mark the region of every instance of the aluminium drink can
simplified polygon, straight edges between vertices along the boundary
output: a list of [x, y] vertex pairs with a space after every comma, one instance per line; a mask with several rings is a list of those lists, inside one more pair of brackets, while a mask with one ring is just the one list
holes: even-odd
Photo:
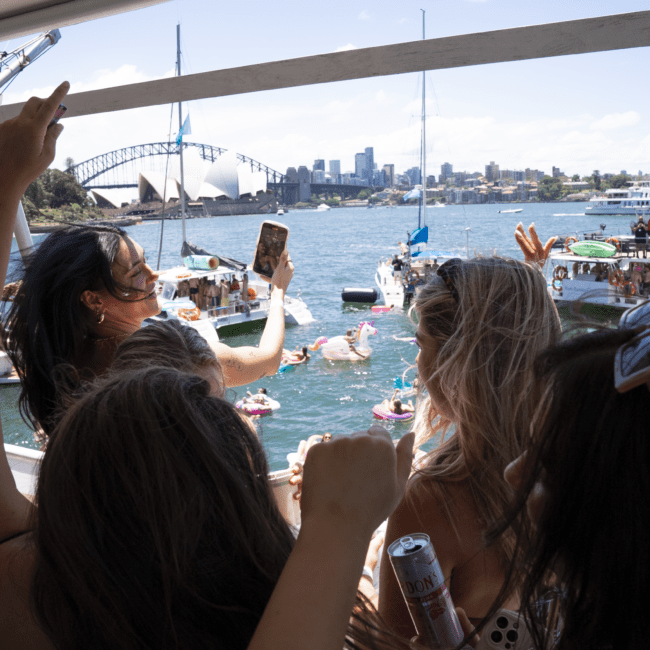
[[442, 574], [441, 568], [428, 535], [420, 533], [399, 538], [388, 547], [388, 554], [417, 632], [421, 643], [434, 650], [453, 648], [459, 645], [464, 636], [460, 623]]

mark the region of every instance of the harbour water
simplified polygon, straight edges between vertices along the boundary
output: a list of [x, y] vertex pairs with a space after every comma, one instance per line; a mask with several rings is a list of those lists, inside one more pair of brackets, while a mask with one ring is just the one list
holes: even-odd
[[[374, 275], [378, 260], [398, 252], [397, 243], [417, 226], [417, 207], [377, 208], [334, 209], [326, 212], [292, 211], [278, 218], [290, 228], [288, 245], [296, 270], [288, 293], [304, 298], [316, 321], [309, 325], [287, 329], [285, 347], [292, 349], [314, 342], [320, 336], [334, 337], [364, 321], [373, 321], [379, 333], [369, 341], [373, 352], [369, 360], [356, 362], [329, 362], [315, 351], [310, 362], [290, 372], [264, 378], [258, 382], [229, 391], [228, 399], [234, 402], [247, 391], [263, 386], [282, 406], [275, 414], [259, 420], [259, 431], [273, 470], [285, 468], [287, 452], [295, 451], [300, 440], [317, 433], [347, 434], [379, 422], [372, 415], [372, 407], [392, 393], [393, 379], [414, 362], [418, 349], [410, 343], [393, 337], [411, 337], [416, 330], [405, 312], [372, 315], [370, 307], [346, 306], [340, 298], [343, 287], [374, 287]], [[607, 224], [606, 232], [613, 235], [629, 233], [629, 218], [584, 216], [584, 204], [555, 203], [551, 204], [518, 204], [524, 211], [517, 214], [498, 214], [499, 209], [512, 209], [512, 205], [463, 205], [427, 210], [427, 220], [430, 232], [429, 249], [466, 254], [466, 230], [469, 226], [469, 254], [496, 254], [523, 259], [512, 234], [518, 221], [535, 222], [542, 239], [554, 233], [566, 234], [597, 230], [602, 220]], [[187, 220], [187, 239], [213, 252], [251, 263], [259, 226], [268, 215], [252, 215]], [[0, 389], [4, 436], [7, 443], [35, 447], [30, 429], [20, 419], [16, 404], [19, 390], [17, 386]], [[152, 266], [156, 265], [161, 222], [149, 222], [126, 229], [143, 247]], [[181, 222], [165, 222], [161, 269], [180, 264]], [[223, 339], [231, 346], [258, 344], [259, 332]], [[396, 439], [406, 431], [408, 425], [383, 421]]]

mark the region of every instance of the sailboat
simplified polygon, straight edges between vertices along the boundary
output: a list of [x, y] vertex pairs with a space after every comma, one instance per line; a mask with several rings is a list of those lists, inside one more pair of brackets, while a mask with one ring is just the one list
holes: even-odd
[[[426, 73], [423, 69], [422, 74], [421, 144], [420, 151], [420, 167], [421, 185], [417, 185], [403, 197], [404, 201], [418, 197], [418, 228], [407, 234], [406, 244], [402, 244], [402, 253], [398, 258], [402, 265], [401, 277], [394, 275], [393, 266], [394, 259], [380, 260], [375, 275], [375, 281], [382, 294], [387, 307], [402, 307], [410, 302], [416, 294], [419, 287], [427, 281], [439, 263], [439, 259], [454, 257], [451, 253], [439, 251], [427, 251], [428, 229], [426, 222], [426, 193], [427, 189], [426, 160]], [[425, 40], [425, 11], [422, 9], [422, 39]], [[435, 204], [435, 207], [442, 207], [442, 204]]]
[[[270, 284], [253, 273], [251, 266], [220, 254], [216, 255], [188, 241], [186, 237], [185, 220], [186, 215], [183, 155], [183, 133], [185, 129], [182, 112], [182, 103], [178, 102], [179, 131], [177, 139], [180, 167], [180, 195], [183, 241], [181, 251], [182, 265], [159, 272], [158, 289], [162, 312], [151, 320], [165, 320], [169, 318], [180, 318], [199, 331], [209, 340], [224, 334], [239, 334], [259, 328], [260, 322], [267, 320], [270, 304]], [[285, 296], [285, 323], [295, 325], [310, 324], [315, 320], [302, 299]], [[228, 299], [217, 306], [212, 298], [220, 295], [222, 280], [230, 289]], [[177, 25], [177, 76], [181, 75], [180, 26]], [[164, 219], [161, 223], [161, 245], [164, 223]], [[244, 287], [244, 273], [247, 277], [247, 287]], [[248, 295], [241, 295], [245, 289]]]

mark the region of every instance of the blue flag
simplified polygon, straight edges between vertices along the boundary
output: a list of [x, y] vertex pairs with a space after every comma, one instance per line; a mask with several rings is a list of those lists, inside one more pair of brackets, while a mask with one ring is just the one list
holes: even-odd
[[428, 243], [428, 226], [423, 227], [418, 229], [413, 232], [411, 236], [411, 240], [409, 243], [410, 246], [420, 243]]
[[184, 135], [191, 135], [191, 129], [190, 118], [189, 114], [188, 114], [177, 136], [176, 141], [177, 146], [180, 146], [182, 139]]

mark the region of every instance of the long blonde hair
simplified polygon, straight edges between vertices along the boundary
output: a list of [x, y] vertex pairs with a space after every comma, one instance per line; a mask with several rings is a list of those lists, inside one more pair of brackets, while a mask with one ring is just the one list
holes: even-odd
[[[558, 341], [561, 329], [558, 314], [548, 293], [545, 279], [538, 268], [523, 262], [496, 257], [478, 258], [455, 264], [446, 282], [438, 275], [420, 291], [415, 307], [420, 323], [418, 338], [424, 354], [431, 360], [421, 379], [430, 393], [419, 406], [415, 425], [417, 446], [440, 434], [441, 442], [433, 451], [429, 452], [412, 480], [410, 494], [419, 488], [438, 489], [444, 503], [449, 504], [448, 484], [462, 482], [469, 488], [481, 518], [487, 527], [502, 516], [511, 495], [502, 475], [505, 466], [523, 452], [536, 402], [533, 372], [533, 361], [544, 348]], [[448, 520], [454, 525], [453, 511], [447, 506]], [[512, 539], [503, 544], [509, 558]], [[456, 435], [447, 437], [453, 427]]]

